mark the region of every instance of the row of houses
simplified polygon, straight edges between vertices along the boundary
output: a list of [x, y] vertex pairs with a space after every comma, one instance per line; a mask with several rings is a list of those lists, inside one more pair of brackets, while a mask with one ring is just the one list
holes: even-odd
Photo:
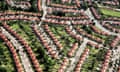
[[65, 20], [60, 21], [53, 19], [46, 19], [42, 20], [43, 22], [48, 23], [49, 23], [61, 25], [67, 25], [68, 23], [68, 21], [63, 21]]
[[120, 33], [120, 29], [118, 29], [114, 27], [109, 23], [105, 22], [103, 22], [103, 27], [104, 27], [111, 31], [118, 33]]
[[37, 22], [41, 20], [37, 17], [28, 16], [22, 15], [8, 15], [10, 16], [4, 15], [6, 16], [1, 16], [0, 19], [0, 21], [4, 21], [13, 20], [21, 20], [32, 21], [36, 21]]
[[75, 52], [78, 48], [78, 43], [77, 42], [73, 44], [71, 48], [68, 52], [67, 54], [70, 58], [71, 57], [75, 54]]
[[41, 4], [41, 0], [37, 0], [37, 5], [38, 11], [41, 11], [42, 9]]
[[66, 9], [77, 9], [77, 6], [76, 5], [72, 6], [63, 5], [59, 4], [54, 4], [53, 3], [49, 4], [50, 7], [54, 7]]
[[74, 72], [81, 72], [81, 69], [82, 65], [84, 62], [89, 53], [89, 49], [87, 47], [82, 54], [77, 64], [76, 65]]
[[0, 32], [0, 38], [3, 39], [6, 44], [9, 48], [10, 52], [12, 53], [13, 59], [14, 60], [17, 71], [18, 72], [24, 72], [22, 65], [20, 61], [17, 53], [14, 47], [10, 41], [9, 41], [5, 35]]
[[[52, 3], [52, 1], [51, 0], [47, 0], [47, 5], [51, 7], [63, 8], [63, 9], [77, 9], [78, 7], [80, 7], [80, 2], [75, 0], [75, 1], [71, 1], [71, 0], [61, 0], [61, 3], [59, 4]], [[70, 5], [69, 7], [68, 5], [64, 5], [65, 3], [69, 3], [70, 4], [70, 3], [73, 3], [74, 5]], [[76, 5], [75, 5], [76, 4]]]
[[94, 43], [90, 41], [88, 41], [87, 45], [89, 45], [96, 48], [101, 48], [102, 46], [100, 44]]
[[51, 38], [56, 45], [59, 49], [60, 50], [64, 49], [63, 48], [63, 46], [62, 45], [52, 32], [47, 24], [44, 25], [45, 30]]
[[71, 27], [66, 27], [65, 29], [68, 34], [72, 37], [79, 41], [83, 41], [83, 37], [78, 34], [76, 34], [73, 32], [72, 31], [70, 28]]
[[110, 45], [111, 47], [115, 47], [119, 42], [120, 40], [120, 36], [116, 36], [115, 39], [113, 39]]
[[77, 7], [81, 8], [79, 7], [81, 7], [80, 2], [79, 0], [75, 0]]
[[32, 64], [33, 62], [33, 66], [34, 66], [36, 71], [38, 72], [42, 72], [42, 70], [39, 65], [40, 65], [37, 59], [36, 58], [36, 57], [31, 48], [28, 44], [21, 36], [16, 33], [16, 31], [12, 30], [9, 25], [8, 25], [5, 23], [7, 22], [3, 23], [3, 27], [12, 35], [24, 46], [27, 52], [30, 57]]
[[103, 39], [96, 37], [90, 34], [89, 34], [82, 29], [78, 28], [75, 29], [80, 33], [80, 34], [89, 38], [99, 43], [103, 43], [105, 41]]
[[112, 25], [119, 26], [120, 26], [120, 22], [118, 21], [114, 21], [113, 23], [112, 21]]
[[81, 20], [76, 20], [78, 21], [72, 21], [72, 24], [75, 25], [92, 25], [94, 23], [90, 20], [83, 20], [85, 21]]
[[20, 11], [12, 12], [14, 11], [3, 11], [5, 12], [0, 12], [0, 16], [2, 16], [9, 15], [7, 16], [12, 15], [27, 15], [25, 16], [29, 15], [27, 16], [33, 16], [37, 17], [37, 16], [41, 17], [41, 14], [39, 13], [28, 12]]
[[101, 2], [105, 5], [107, 5], [112, 6], [110, 5], [115, 6], [119, 6], [119, 1], [115, 0], [111, 1], [107, 1]]
[[109, 36], [110, 34], [108, 32], [102, 31], [97, 28], [95, 28], [97, 27], [92, 25], [89, 27], [91, 27], [93, 31], [101, 35]]
[[84, 19], [88, 20], [90, 18], [87, 16], [83, 16], [73, 17], [61, 16], [63, 17], [59, 16], [51, 15], [46, 15], [46, 18], [49, 19], [49, 18], [62, 20], [86, 20]]
[[102, 67], [100, 72], [106, 72], [108, 67], [109, 67], [110, 58], [111, 54], [111, 50], [108, 50], [106, 56], [105, 54], [105, 59], [102, 65]]
[[65, 72], [65, 68], [66, 70], [68, 63], [69, 65], [69, 59], [65, 57], [63, 60], [63, 62], [62, 62], [60, 67], [57, 72]]
[[47, 51], [50, 55], [51, 57], [57, 59], [58, 57], [58, 53], [50, 47], [47, 41], [44, 37], [41, 32], [37, 30], [38, 29], [34, 26], [36, 25], [32, 25], [32, 28], [35, 33], [38, 37], [44, 46], [47, 50]]
[[106, 22], [106, 20], [109, 21], [120, 21], [120, 18], [116, 17], [109, 17], [104, 19]]
[[90, 9], [95, 18], [99, 20], [101, 17], [98, 13], [94, 7], [90, 7]]
[[48, 9], [48, 12], [51, 11], [49, 12], [53, 11], [51, 12], [56, 11], [60, 11], [64, 13], [79, 13], [81, 15], [85, 15], [84, 10], [82, 9], [79, 10], [69, 9], [58, 8], [52, 7], [48, 7], [47, 11]]

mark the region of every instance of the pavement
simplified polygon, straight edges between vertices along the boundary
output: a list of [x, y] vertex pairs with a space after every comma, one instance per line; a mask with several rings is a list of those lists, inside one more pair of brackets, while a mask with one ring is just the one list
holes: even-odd
[[53, 50], [57, 51], [58, 54], [59, 50], [58, 52], [57, 49], [56, 45], [54, 45], [54, 43], [46, 33], [42, 27], [39, 27], [42, 25], [43, 21], [42, 20], [45, 20], [45, 17], [47, 13], [46, 0], [42, 0], [42, 3], [43, 15], [40, 22], [39, 21], [38, 27], [40, 32], [41, 31], [42, 34], [43, 32], [43, 35], [47, 41], [49, 45]]
[[85, 11], [85, 12], [88, 17], [92, 20], [94, 19], [94, 20], [96, 27], [97, 27], [103, 31], [107, 32], [112, 35], [119, 35], [117, 33], [111, 32], [103, 27], [99, 22], [99, 21], [95, 19], [91, 12], [89, 8]]
[[[91, 9], [87, 9], [85, 13], [88, 15], [91, 20], [94, 19], [95, 24], [96, 22], [96, 27], [100, 28], [101, 30], [107, 32], [112, 35], [114, 35], [117, 36], [115, 35], [119, 36], [120, 34], [118, 33], [111, 32], [103, 27], [99, 22], [99, 21], [95, 19], [90, 10]], [[107, 70], [109, 70], [109, 72], [113, 72], [115, 65], [117, 65], [115, 61], [120, 58], [120, 47], [119, 45], [117, 50], [113, 49], [112, 51], [113, 51], [111, 58], [112, 63], [113, 62], [112, 64], [113, 66]], [[111, 22], [113, 21], [108, 21]]]
[[80, 57], [84, 50], [88, 41], [88, 40], [84, 38], [83, 42], [78, 49], [74, 57], [70, 59], [71, 63], [70, 62], [68, 69], [67, 67], [66, 72], [72, 72], [73, 71], [75, 67], [77, 62], [78, 62]]
[[46, 0], [42, 0], [42, 3], [43, 15], [40, 22], [39, 22], [38, 26], [42, 26], [41, 25], [43, 21], [41, 20], [45, 20], [45, 17], [47, 13], [47, 11], [46, 2], [45, 4]]
[[[70, 62], [68, 69], [67, 67], [66, 72], [72, 72], [73, 71], [75, 67], [77, 62], [78, 62], [80, 57], [84, 50], [86, 46], [88, 41], [94, 43], [94, 44], [99, 44], [97, 43], [94, 41], [87, 39], [89, 38], [83, 37], [84, 38], [83, 42], [78, 49], [74, 57], [69, 60], [71, 60], [71, 64]], [[69, 25], [71, 30], [72, 30], [73, 33], [77, 34], [76, 30], [75, 30], [71, 24], [71, 22], [68, 22], [68, 26]], [[99, 45], [103, 46], [104, 45], [100, 44]], [[81, 37], [82, 37], [82, 36], [81, 35]]]
[[19, 53], [20, 59], [24, 68], [24, 71], [27, 72], [34, 72], [32, 68], [31, 63], [28, 57], [26, 52], [24, 51], [23, 46], [21, 46], [15, 38], [2, 27], [1, 26], [2, 33], [8, 37], [13, 45], [14, 45], [17, 50], [19, 50], [18, 55]]
[[[42, 27], [39, 27], [39, 31], [41, 32], [43, 36], [47, 41], [50, 47], [54, 50], [59, 54], [59, 50], [58, 52], [57, 47], [54, 43], [52, 39], [51, 41], [51, 39], [46, 33]], [[37, 26], [37, 25], [36, 24], [36, 26]]]

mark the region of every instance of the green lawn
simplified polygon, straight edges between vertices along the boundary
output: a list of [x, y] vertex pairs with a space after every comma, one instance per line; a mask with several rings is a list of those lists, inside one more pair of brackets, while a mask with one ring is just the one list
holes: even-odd
[[7, 46], [4, 45], [2, 40], [0, 38], [0, 72], [16, 72], [14, 62], [12, 56], [12, 55], [9, 50]]
[[115, 11], [108, 9], [104, 8], [100, 8], [102, 14], [103, 13], [105, 15], [116, 17], [120, 17], [120, 12]]
[[24, 21], [18, 22], [20, 21], [14, 21], [16, 22], [12, 21], [14, 22], [9, 23], [12, 28], [12, 29], [16, 30], [19, 35], [27, 41], [35, 54], [39, 62], [40, 62], [40, 66], [41, 66], [44, 72], [52, 72], [50, 71], [55, 72], [57, 72], [58, 67], [59, 69], [59, 64], [56, 62], [59, 62], [53, 59], [50, 59], [52, 58], [48, 56], [45, 51], [46, 51], [43, 46], [37, 38], [35, 34], [33, 32], [30, 26], [32, 24], [28, 22], [22, 22]]
[[101, 71], [99, 69], [102, 67], [100, 66], [104, 60], [104, 56], [106, 52], [106, 49], [102, 50], [103, 49], [99, 50], [94, 48], [90, 46], [88, 46], [86, 47], [90, 49], [90, 51], [88, 57], [87, 59], [86, 57], [86, 59], [82, 66], [81, 72], [97, 72]]
[[[83, 31], [90, 35], [95, 37], [96, 38], [101, 38], [99, 39], [103, 40], [104, 43], [104, 41], [107, 37], [108, 36], [104, 36], [93, 31], [90, 27], [91, 26], [86, 26], [78, 25], [73, 27], [77, 28], [75, 29], [80, 28], [78, 29], [83, 29]], [[96, 39], [92, 39], [88, 37], [89, 39], [94, 40]], [[81, 35], [85, 36], [87, 35], [84, 35], [80, 33]], [[78, 31], [78, 33], [79, 33], [79, 32]]]
[[76, 40], [67, 34], [65, 30], [64, 26], [55, 26], [51, 25], [50, 28], [53, 33], [58, 40], [59, 40], [63, 47], [63, 49], [61, 53], [65, 56], [67, 56], [68, 51], [71, 47], [70, 44], [73, 44]]

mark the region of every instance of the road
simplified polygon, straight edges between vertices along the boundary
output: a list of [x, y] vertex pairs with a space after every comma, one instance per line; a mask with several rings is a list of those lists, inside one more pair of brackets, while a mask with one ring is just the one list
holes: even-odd
[[[38, 27], [39, 30], [42, 34], [45, 40], [46, 38], [47, 42], [51, 48], [57, 52], [57, 54], [59, 54], [59, 50], [58, 52], [57, 47], [54, 43], [52, 39], [51, 41], [51, 39], [47, 34], [42, 27]], [[36, 24], [36, 26], [37, 26], [37, 25]]]
[[[71, 24], [70, 20], [68, 23], [68, 25], [69, 25], [71, 30], [72, 30], [73, 33], [77, 34], [77, 32], [73, 27]], [[99, 43], [96, 42], [91, 40], [86, 37], [83, 37], [85, 40], [87, 40], [92, 43], [97, 44]], [[104, 45], [100, 44], [98, 45], [102, 46]], [[81, 35], [80, 36], [82, 37]]]
[[85, 37], [83, 41], [83, 42], [78, 49], [74, 57], [70, 59], [71, 61], [72, 62], [68, 65], [71, 66], [67, 68], [66, 72], [72, 72], [73, 71], [75, 67], [77, 62], [78, 62], [80, 57], [84, 50], [88, 41]]
[[34, 72], [32, 68], [31, 64], [26, 52], [25, 53], [23, 48], [13, 36], [9, 33], [2, 27], [1, 26], [2, 33], [7, 36], [15, 47], [15, 48], [19, 50], [19, 52], [18, 52], [20, 56], [21, 61], [24, 68], [25, 72]]
[[39, 27], [39, 30], [47, 41], [49, 45], [54, 49], [52, 50], [57, 50], [56, 44], [55, 46], [53, 40], [52, 41], [50, 37], [49, 39], [49, 37], [45, 32], [43, 28]]
[[95, 19], [91, 12], [89, 8], [85, 11], [85, 12], [88, 17], [92, 20], [94, 20], [96, 27], [100, 28], [101, 30], [107, 32], [112, 35], [119, 35], [117, 33], [111, 32], [103, 27], [98, 21], [98, 20]]
[[42, 22], [42, 20], [44, 20], [47, 13], [47, 11], [46, 2], [45, 4], [46, 0], [42, 0], [42, 3], [43, 15], [40, 22], [39, 22], [38, 26], [41, 26]]
[[[111, 32], [103, 27], [99, 22], [99, 21], [95, 19], [90, 10], [91, 9], [87, 9], [85, 13], [86, 13], [86, 16], [87, 14], [92, 21], [93, 18], [96, 26], [97, 27], [101, 29], [101, 30], [107, 32], [112, 35], [114, 35], [117, 36], [115, 35], [119, 36], [120, 34], [112, 32]], [[115, 61], [120, 58], [120, 45], [117, 50], [113, 49], [112, 52], [113, 50], [113, 54], [111, 60], [112, 61], [113, 61], [112, 65], [116, 65]], [[113, 70], [114, 66], [110, 68], [109, 67], [109, 72], [113, 72]], [[110, 20], [109, 22], [111, 22]]]

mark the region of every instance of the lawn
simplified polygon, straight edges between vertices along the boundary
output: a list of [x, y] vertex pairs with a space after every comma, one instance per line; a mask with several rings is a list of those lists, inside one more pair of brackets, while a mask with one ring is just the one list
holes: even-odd
[[103, 13], [103, 15], [106, 15], [114, 17], [120, 17], [120, 12], [115, 11], [108, 9], [104, 8], [100, 8], [101, 13]]
[[16, 72], [14, 61], [12, 55], [7, 46], [4, 46], [6, 45], [2, 42], [4, 41], [0, 39], [0, 72]]
[[[95, 37], [93, 38], [101, 38], [99, 39], [103, 40], [104, 43], [104, 39], [108, 38], [107, 37], [94, 32], [90, 27], [91, 26], [86, 26], [78, 25], [73, 27], [77, 28], [82, 29], [85, 33], [90, 35], [93, 36]], [[87, 37], [92, 40], [96, 40], [94, 39], [92, 39], [89, 37], [80, 33], [82, 35]], [[78, 31], [78, 33], [79, 33], [79, 32]]]
[[52, 72], [50, 71], [55, 72], [56, 72], [59, 67], [59, 64], [56, 62], [59, 62], [55, 60], [48, 56], [45, 51], [46, 51], [43, 46], [37, 38], [35, 34], [33, 32], [30, 26], [32, 24], [28, 22], [27, 22], [20, 21], [22, 22], [17, 21], [15, 22], [13, 22], [9, 23], [12, 28], [12, 29], [16, 30], [19, 35], [27, 41], [35, 54], [40, 64], [40, 65], [42, 68], [44, 72]]
[[86, 47], [90, 49], [90, 52], [88, 56], [82, 66], [81, 72], [99, 72], [103, 61], [104, 61], [104, 56], [106, 52], [106, 49], [102, 50], [103, 49], [99, 49], [99, 50], [94, 48], [90, 46], [88, 46]]
[[67, 56], [68, 50], [72, 47], [70, 45], [74, 43], [76, 40], [68, 35], [65, 30], [65, 27], [63, 26], [55, 26], [51, 25], [50, 28], [53, 33], [58, 40], [59, 40], [63, 47], [63, 49], [61, 53], [65, 56]]

